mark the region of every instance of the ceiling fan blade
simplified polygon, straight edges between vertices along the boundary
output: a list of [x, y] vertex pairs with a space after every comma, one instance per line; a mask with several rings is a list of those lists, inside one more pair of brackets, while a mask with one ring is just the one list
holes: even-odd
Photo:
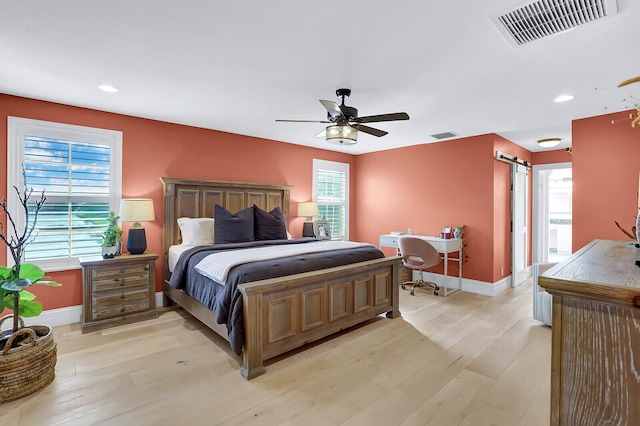
[[319, 137], [325, 138], [326, 136], [326, 129], [324, 129], [318, 133], [313, 137], [317, 138], [321, 138]]
[[330, 121], [308, 120], [295, 120], [279, 119], [274, 120], [277, 122], [289, 122], [308, 123], [331, 123]]
[[344, 119], [345, 118], [343, 113], [338, 104], [332, 101], [324, 100], [320, 100], [320, 102], [326, 109], [331, 117]]
[[361, 123], [381, 122], [388, 121], [409, 120], [409, 115], [405, 112], [394, 113], [359, 117], [353, 119], [354, 122]]
[[363, 132], [377, 137], [381, 137], [386, 135], [389, 133], [388, 132], [377, 129], [367, 126], [359, 124], [352, 125], [352, 127], [354, 127]]

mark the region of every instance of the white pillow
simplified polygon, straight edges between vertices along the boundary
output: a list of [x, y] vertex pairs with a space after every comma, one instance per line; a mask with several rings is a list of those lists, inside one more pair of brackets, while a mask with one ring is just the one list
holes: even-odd
[[214, 243], [214, 218], [191, 218], [183, 217], [176, 220], [180, 228], [182, 237], [182, 245], [191, 245], [195, 246], [199, 245], [212, 244]]

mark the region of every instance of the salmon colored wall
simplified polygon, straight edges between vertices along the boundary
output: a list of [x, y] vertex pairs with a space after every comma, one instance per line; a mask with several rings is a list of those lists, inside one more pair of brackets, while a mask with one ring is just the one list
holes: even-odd
[[532, 162], [534, 165], [551, 164], [568, 162], [572, 162], [572, 155], [564, 149], [556, 149], [558, 150], [542, 151], [533, 153]]
[[[445, 225], [455, 226], [464, 224], [466, 229], [465, 238], [469, 260], [463, 267], [463, 277], [486, 282], [495, 282], [500, 280], [498, 263], [505, 265], [505, 275], [509, 269], [505, 259], [510, 259], [508, 243], [502, 242], [508, 229], [508, 184], [508, 164], [495, 160], [495, 150], [500, 149], [506, 153], [526, 157], [527, 151], [498, 136], [492, 134], [359, 155], [356, 159], [357, 193], [355, 200], [359, 210], [353, 226], [359, 239], [377, 244], [379, 235], [394, 231], [405, 231], [410, 227], [415, 234], [438, 235]], [[384, 248], [385, 254], [393, 254], [393, 250]]]
[[624, 227], [629, 230], [634, 224], [634, 218], [638, 212], [638, 190], [640, 166], [640, 127], [632, 128], [628, 118], [630, 112], [636, 115], [634, 111], [606, 115], [574, 121], [572, 126], [573, 190], [573, 247], [575, 251], [595, 239], [629, 240], [615, 225], [613, 220], [617, 220]]
[[[163, 211], [161, 177], [205, 179], [293, 185], [290, 210], [291, 214], [290, 232], [295, 236], [300, 236], [304, 218], [296, 216], [298, 202], [311, 200], [312, 186], [312, 158], [349, 163], [353, 169], [354, 159], [351, 155], [268, 140], [139, 118], [0, 94], [0, 164], [7, 164], [7, 116], [12, 116], [123, 131], [123, 197], [151, 197], [154, 201], [156, 220], [145, 224], [149, 252], [161, 254]], [[53, 278], [64, 285], [60, 288], [31, 287], [46, 310], [82, 304], [82, 282], [80, 270], [48, 273]], [[6, 196], [6, 166], [0, 172], [0, 198]], [[156, 266], [156, 290], [161, 290], [161, 259]], [[357, 205], [352, 194], [350, 217], [352, 223], [357, 214]], [[3, 244], [0, 248], [0, 262], [4, 264], [6, 257], [6, 248]], [[130, 224], [124, 224], [125, 236]], [[352, 182], [350, 194], [355, 193]], [[6, 216], [2, 220], [6, 227]]]

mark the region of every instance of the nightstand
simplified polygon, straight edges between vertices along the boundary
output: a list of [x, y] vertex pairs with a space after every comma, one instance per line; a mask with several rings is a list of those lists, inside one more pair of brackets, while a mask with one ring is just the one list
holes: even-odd
[[81, 257], [80, 261], [83, 271], [83, 310], [81, 320], [82, 333], [89, 332], [157, 317], [155, 302], [155, 261], [159, 255], [149, 253], [135, 255], [125, 254], [109, 259], [104, 259], [100, 256]]

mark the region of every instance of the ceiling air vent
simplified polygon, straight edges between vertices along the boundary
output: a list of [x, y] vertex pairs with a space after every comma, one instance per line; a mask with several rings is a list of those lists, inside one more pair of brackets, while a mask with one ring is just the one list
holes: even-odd
[[453, 132], [445, 132], [443, 133], [442, 133], [431, 135], [430, 136], [436, 139], [444, 139], [451, 138], [459, 135]]
[[517, 47], [535, 40], [552, 35], [561, 33], [601, 18], [618, 14], [616, 0], [541, 0], [523, 3], [492, 16], [491, 19], [512, 46]]

